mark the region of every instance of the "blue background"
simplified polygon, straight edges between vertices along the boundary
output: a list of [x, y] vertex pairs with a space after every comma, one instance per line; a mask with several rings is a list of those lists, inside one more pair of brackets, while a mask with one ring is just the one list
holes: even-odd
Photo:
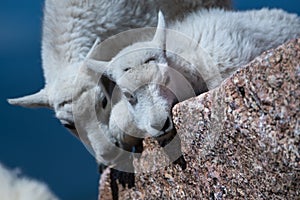
[[[88, 200], [97, 199], [98, 187], [98, 178], [97, 167], [93, 157], [87, 151], [81, 143], [63, 128], [55, 117], [53, 111], [45, 109], [27, 109], [19, 107], [11, 106], [6, 102], [6, 98], [26, 95], [37, 91], [43, 87], [43, 76], [41, 66], [40, 49], [43, 0], [27, 1], [16, 0], [14, 1], [0, 1], [0, 71], [0, 123], [1, 127], [0, 138], [0, 162], [11, 168], [19, 167], [27, 175], [47, 183], [57, 196], [64, 200]], [[260, 0], [256, 1], [234, 0], [234, 9], [242, 10], [265, 7], [272, 7], [282, 8], [290, 12], [294, 12], [300, 14], [300, 1], [296, 0], [283, 1], [275, 0]]]

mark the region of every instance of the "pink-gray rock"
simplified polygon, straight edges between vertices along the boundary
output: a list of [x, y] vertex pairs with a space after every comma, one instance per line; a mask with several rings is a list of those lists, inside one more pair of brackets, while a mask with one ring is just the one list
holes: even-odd
[[[300, 199], [300, 110], [300, 39], [296, 39], [273, 50], [267, 51], [223, 82], [221, 86], [199, 96], [180, 103], [173, 108], [174, 122], [181, 141], [181, 148], [187, 164], [186, 169], [181, 169], [179, 165], [171, 164], [163, 150], [154, 139], [147, 138], [144, 142], [144, 150], [141, 157], [135, 160], [135, 167], [137, 171], [135, 183], [135, 187], [130, 189], [119, 186], [119, 199], [265, 199]], [[102, 194], [112, 193], [108, 188], [101, 190]], [[103, 182], [110, 182], [109, 177]]]

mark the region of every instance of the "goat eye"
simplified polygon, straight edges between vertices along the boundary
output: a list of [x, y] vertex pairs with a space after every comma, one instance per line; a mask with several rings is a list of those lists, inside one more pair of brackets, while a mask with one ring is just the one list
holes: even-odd
[[131, 105], [135, 105], [137, 102], [137, 98], [135, 96], [128, 92], [124, 92], [124, 94], [128, 101]]
[[126, 72], [130, 70], [132, 68], [127, 67], [129, 68], [125, 68], [124, 71]]
[[156, 61], [156, 58], [152, 57], [143, 62], [146, 64], [147, 64], [153, 61]]

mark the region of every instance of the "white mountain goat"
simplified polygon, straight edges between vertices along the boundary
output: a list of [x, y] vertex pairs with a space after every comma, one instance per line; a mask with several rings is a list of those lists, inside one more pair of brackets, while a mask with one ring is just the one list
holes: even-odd
[[[231, 0], [117, 0], [65, 0], [61, 1], [57, 0], [46, 0], [45, 3], [43, 27], [42, 52], [42, 58], [45, 81], [45, 88], [35, 94], [15, 99], [10, 99], [8, 103], [28, 107], [47, 107], [55, 110], [56, 117], [60, 120], [63, 125], [72, 131], [75, 135], [79, 136], [74, 124], [72, 105], [73, 101], [82, 102], [82, 106], [87, 100], [83, 97], [89, 92], [93, 93], [98, 93], [99, 100], [104, 99], [103, 91], [94, 85], [97, 81], [90, 77], [89, 71], [79, 71], [82, 64], [97, 37], [103, 40], [110, 36], [129, 29], [148, 26], [155, 26], [157, 13], [159, 9], [163, 10], [167, 15], [168, 20], [180, 18], [186, 13], [204, 7], [221, 7], [230, 8], [231, 4]], [[89, 144], [89, 140], [85, 130], [80, 136], [84, 143]], [[81, 76], [77, 76], [80, 72]], [[86, 77], [83, 73], [86, 73]]]
[[28, 178], [26, 177], [21, 177], [17, 171], [11, 171], [7, 169], [0, 163], [0, 199], [3, 200], [58, 200], [58, 199], [49, 189], [45, 184]]
[[[249, 62], [264, 51], [276, 47], [288, 40], [300, 36], [300, 18], [294, 14], [289, 14], [281, 10], [274, 9], [270, 10], [265, 9], [241, 12], [227, 11], [215, 9], [197, 11], [189, 15], [183, 20], [166, 27], [163, 15], [159, 14], [157, 30], [153, 39], [136, 43], [125, 48], [109, 62], [88, 59], [86, 63], [88, 67], [105, 76], [117, 85], [122, 94], [120, 100], [112, 109], [111, 120], [123, 127], [125, 122], [132, 117], [130, 126], [137, 128], [143, 132], [155, 137], [163, 135], [173, 130], [171, 107], [177, 102], [216, 87], [239, 67]], [[127, 113], [125, 118], [121, 117], [124, 112]], [[113, 115], [117, 120], [112, 119]], [[114, 129], [109, 131], [113, 133]]]

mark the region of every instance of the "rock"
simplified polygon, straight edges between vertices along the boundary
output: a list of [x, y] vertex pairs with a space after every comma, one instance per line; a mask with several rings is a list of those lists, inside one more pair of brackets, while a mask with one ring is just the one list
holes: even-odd
[[[299, 199], [300, 193], [300, 158], [299, 154], [300, 144], [300, 39], [296, 39], [273, 50], [267, 51], [224, 81], [221, 86], [199, 96], [177, 104], [173, 109], [173, 119], [179, 136], [181, 140], [181, 150], [187, 165], [185, 170], [176, 164], [172, 164], [163, 150], [154, 139], [148, 138], [144, 141], [144, 150], [140, 158], [136, 158], [134, 164], [137, 171], [135, 182], [135, 187], [128, 189], [119, 185], [118, 199]], [[110, 182], [109, 177], [105, 182]], [[99, 191], [104, 193], [105, 189]]]
[[106, 168], [102, 173], [99, 182], [99, 194], [98, 199], [105, 200], [109, 200], [113, 199], [112, 196], [112, 191], [111, 186], [110, 175], [111, 171], [110, 168]]

